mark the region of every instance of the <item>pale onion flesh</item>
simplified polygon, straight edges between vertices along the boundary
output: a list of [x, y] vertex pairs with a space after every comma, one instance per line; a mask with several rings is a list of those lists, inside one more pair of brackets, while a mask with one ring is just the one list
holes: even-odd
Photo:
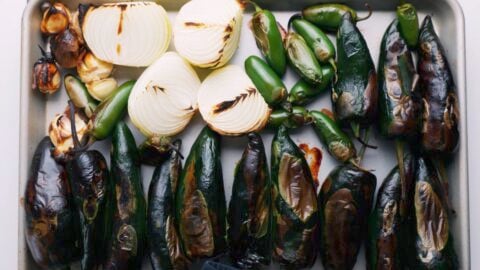
[[190, 121], [197, 109], [197, 93], [201, 83], [197, 75], [191, 65], [175, 52], [168, 52], [145, 70], [136, 83], [130, 95], [128, 105], [128, 112], [131, 120], [136, 127], [147, 137], [156, 136], [172, 136], [181, 132]]
[[234, 0], [193, 0], [183, 5], [176, 18], [174, 29], [174, 42], [176, 50], [193, 65], [204, 68], [218, 68], [225, 65], [232, 57], [238, 47], [242, 23], [244, 6], [240, 1]]
[[203, 82], [198, 93], [198, 98], [199, 110], [203, 118], [212, 129], [221, 134], [234, 136], [262, 130], [267, 123], [271, 111], [268, 105], [249, 78], [242, 67], [230, 65], [212, 72]]
[[153, 2], [123, 2], [119, 3], [108, 3], [89, 8], [83, 21], [82, 28], [85, 41], [95, 56], [104, 61], [118, 65], [140, 67], [148, 66], [161, 56], [168, 48], [171, 38], [171, 27], [167, 13], [163, 7]]

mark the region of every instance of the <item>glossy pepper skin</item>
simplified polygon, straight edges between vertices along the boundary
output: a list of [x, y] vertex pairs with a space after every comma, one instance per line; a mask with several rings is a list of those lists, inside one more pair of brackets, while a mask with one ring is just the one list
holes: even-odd
[[282, 125], [284, 125], [288, 128], [293, 128], [293, 129], [302, 127], [311, 123], [312, 119], [307, 110], [303, 107], [297, 106], [292, 107], [290, 113], [284, 109], [278, 109], [274, 111], [270, 114], [269, 119], [268, 126], [271, 128], [276, 129]]
[[48, 137], [45, 137], [38, 145], [33, 156], [25, 193], [25, 238], [31, 254], [35, 262], [41, 269], [62, 268], [67, 268], [71, 262], [80, 256], [79, 241], [79, 233], [73, 199], [64, 168], [55, 161], [51, 153], [54, 146]]
[[140, 269], [145, 251], [146, 241], [146, 204], [141, 181], [138, 152], [134, 138], [128, 126], [124, 122], [120, 122], [115, 125], [112, 138], [111, 165], [111, 170], [112, 180], [114, 184], [114, 191], [109, 199], [107, 206], [113, 213], [109, 238], [107, 242], [106, 257], [104, 264], [103, 269]]
[[248, 143], [244, 151], [241, 159], [237, 165], [235, 172], [232, 194], [229, 206], [227, 219], [229, 224], [228, 235], [230, 254], [238, 267], [245, 269], [257, 268], [261, 264], [268, 265], [271, 259], [273, 228], [272, 191], [272, 185], [269, 176], [265, 151], [262, 139], [257, 133], [250, 133], [248, 136]]
[[355, 22], [358, 20], [356, 11], [349, 7], [343, 4], [326, 3], [324, 4], [317, 4], [306, 8], [302, 11], [302, 15], [304, 19], [314, 24], [318, 27], [326, 31], [336, 32], [340, 26], [342, 22], [342, 18], [345, 14], [349, 13], [351, 16], [353, 21]]
[[420, 156], [417, 161], [412, 214], [413, 215], [412, 230], [410, 234], [414, 238], [413, 245], [409, 250], [414, 252], [408, 257], [415, 259], [411, 262], [410, 269], [458, 269], [458, 260], [453, 245], [453, 238], [450, 232], [449, 221], [449, 211], [446, 193], [444, 186], [440, 180], [437, 170], [429, 159]]
[[262, 9], [255, 4], [255, 12], [253, 15], [250, 23], [251, 29], [254, 35], [257, 46], [268, 63], [277, 74], [277, 75], [281, 77], [285, 74], [286, 68], [286, 61], [285, 50], [283, 44], [282, 35], [277, 24], [277, 21], [272, 12]]
[[335, 72], [334, 68], [330, 65], [324, 65], [321, 67], [322, 71], [322, 83], [314, 87], [305, 81], [306, 80], [301, 79], [293, 86], [289, 93], [288, 101], [294, 105], [305, 105], [313, 101], [316, 97], [325, 92], [330, 90], [332, 86], [332, 83], [335, 77]]
[[310, 115], [313, 120], [313, 127], [320, 140], [327, 148], [330, 154], [336, 159], [341, 162], [347, 162], [352, 159], [356, 157], [356, 151], [355, 146], [347, 134], [345, 134], [334, 120], [323, 112], [319, 111], [310, 111]]
[[399, 27], [400, 33], [405, 40], [408, 46], [413, 48], [417, 46], [418, 42], [419, 32], [419, 22], [417, 12], [414, 6], [409, 3], [404, 3], [406, 4], [399, 5], [396, 10], [397, 18], [399, 23]]
[[365, 40], [356, 26], [350, 13], [346, 13], [343, 17], [337, 36], [337, 67], [338, 79], [334, 86], [332, 93], [332, 98], [335, 115], [339, 121], [343, 123], [355, 124], [366, 127], [372, 124], [376, 117], [378, 93], [375, 67]]
[[191, 149], [180, 178], [176, 196], [176, 219], [178, 223], [179, 231], [186, 254], [189, 258], [193, 259], [216, 256], [226, 250], [226, 205], [220, 156], [220, 136], [207, 127], [205, 127], [198, 136]]
[[303, 37], [298, 34], [294, 32], [289, 32], [286, 37], [285, 43], [285, 47], [288, 59], [290, 64], [297, 73], [303, 79], [310, 84], [317, 87], [322, 85], [323, 79], [323, 75], [321, 66], [317, 60], [314, 53], [307, 44]]
[[[147, 240], [150, 256], [151, 265], [153, 270], [174, 269], [188, 269], [189, 262], [183, 252], [183, 248], [177, 231], [175, 219], [175, 202], [174, 198], [179, 176], [181, 172], [181, 159], [179, 153], [175, 151], [170, 151], [170, 157], [155, 169], [149, 189], [148, 197], [147, 228]], [[173, 144], [179, 149], [182, 141], [175, 141]]]
[[324, 269], [353, 269], [361, 245], [367, 232], [367, 221], [372, 205], [376, 184], [376, 177], [369, 172], [361, 170], [351, 164], [339, 166], [332, 171], [326, 179], [322, 186], [319, 196], [321, 234], [320, 241], [321, 245], [320, 252]]
[[110, 96], [98, 105], [91, 118], [89, 125], [90, 129], [90, 133], [94, 140], [101, 140], [105, 139], [111, 135], [114, 130], [117, 123], [121, 120], [124, 115], [126, 111], [129, 96], [134, 85], [135, 81], [131, 80], [126, 82], [118, 87]]
[[105, 226], [106, 204], [108, 194], [113, 191], [111, 187], [107, 162], [101, 153], [95, 150], [78, 152], [71, 161], [67, 163], [66, 169], [76, 207], [80, 221], [81, 234], [83, 255], [81, 261], [81, 266], [82, 270], [95, 269], [102, 263], [107, 231]]
[[[374, 270], [379, 270], [383, 269], [395, 270], [406, 269], [406, 264], [407, 252], [410, 242], [407, 241], [411, 238], [408, 233], [411, 221], [408, 210], [413, 206], [413, 189], [415, 178], [415, 171], [416, 161], [414, 156], [408, 155], [404, 157], [405, 171], [405, 177], [407, 184], [407, 193], [409, 196], [406, 204], [402, 204], [402, 190], [401, 179], [398, 166], [392, 169], [381, 185], [378, 193], [375, 207], [369, 218], [368, 239], [366, 242], [366, 249], [367, 269]], [[402, 205], [406, 207], [407, 211], [401, 212]]]
[[275, 192], [274, 203], [276, 214], [275, 220], [274, 255], [277, 261], [287, 269], [295, 269], [308, 267], [312, 266], [316, 258], [318, 250], [318, 243], [317, 239], [318, 229], [318, 209], [314, 184], [310, 170], [303, 153], [291, 139], [285, 126], [280, 126], [272, 142], [272, 154], [271, 159], [272, 181], [274, 184]]
[[406, 42], [402, 37], [398, 29], [399, 25], [398, 20], [394, 20], [387, 29], [382, 39], [379, 62], [379, 73], [378, 77], [379, 93], [379, 125], [381, 134], [386, 137], [391, 138], [414, 138], [417, 134], [419, 126], [420, 106], [417, 86], [418, 78], [413, 62], [412, 53], [409, 49]]
[[419, 53], [418, 72], [420, 76], [420, 87], [423, 100], [423, 107], [422, 128], [421, 132], [423, 149], [428, 153], [435, 154], [447, 154], [454, 151], [458, 143], [459, 138], [458, 123], [459, 119], [458, 102], [457, 96], [455, 92], [456, 87], [453, 78], [444, 50], [434, 29], [431, 18], [432, 17], [428, 16], [424, 20], [420, 31], [419, 44]]

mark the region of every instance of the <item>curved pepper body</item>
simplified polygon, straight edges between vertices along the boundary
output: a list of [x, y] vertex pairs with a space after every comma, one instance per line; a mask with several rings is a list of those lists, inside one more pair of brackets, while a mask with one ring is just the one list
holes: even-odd
[[315, 26], [315, 25], [304, 19], [294, 19], [292, 22], [292, 26], [295, 31], [302, 36], [307, 44], [311, 49], [314, 53], [318, 61], [322, 63], [328, 63], [335, 58], [335, 48], [333, 44], [325, 33]]
[[302, 12], [302, 17], [324, 30], [332, 32], [336, 32], [340, 26], [342, 22], [342, 16], [348, 13], [351, 15], [353, 21], [357, 21], [357, 15], [356, 11], [349, 7], [343, 4], [325, 3], [327, 4], [318, 4], [305, 8]]
[[288, 101], [295, 105], [304, 105], [314, 100], [314, 98], [327, 91], [331, 90], [333, 80], [335, 76], [335, 72], [334, 68], [330, 65], [324, 65], [321, 67], [322, 71], [322, 83], [317, 86], [313, 86], [306, 82], [305, 80], [301, 79], [293, 86], [289, 93]]
[[418, 42], [419, 32], [419, 22], [417, 12], [414, 6], [408, 2], [397, 7], [396, 12], [399, 24], [399, 29], [402, 36], [405, 40], [408, 45], [413, 48], [417, 46]]

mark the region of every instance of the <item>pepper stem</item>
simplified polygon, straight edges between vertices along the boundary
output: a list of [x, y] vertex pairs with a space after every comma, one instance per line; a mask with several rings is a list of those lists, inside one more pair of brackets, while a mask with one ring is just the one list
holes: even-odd
[[360, 136], [360, 126], [359, 124], [355, 122], [351, 122], [350, 124], [353, 134], [355, 138], [359, 138]]
[[289, 20], [287, 26], [288, 32], [290, 32], [291, 28], [291, 24], [292, 24], [294, 20], [299, 19], [303, 18], [301, 17], [303, 16], [299, 13], [295, 13], [297, 14], [292, 15]]
[[71, 124], [71, 130], [74, 147], [74, 151], [77, 151], [80, 147], [81, 144], [78, 138], [76, 127], [75, 118], [75, 107], [72, 100], [70, 100], [68, 101], [69, 109], [69, 116]]
[[434, 160], [437, 166], [436, 166], [440, 175], [441, 180], [443, 183], [444, 190], [446, 195], [447, 205], [452, 214], [456, 214], [455, 210], [452, 208], [449, 195], [449, 186], [448, 175], [446, 171], [445, 164], [442, 158], [438, 157], [439, 158], [435, 158]]
[[168, 143], [168, 145], [171, 149], [173, 151], [177, 154], [178, 154], [181, 159], [182, 159], [183, 161], [184, 157], [181, 153], [179, 148], [178, 148], [172, 143]]
[[373, 13], [373, 11], [371, 7], [368, 3], [369, 2], [365, 3], [365, 7], [368, 9], [369, 13], [368, 12], [367, 16], [361, 18], [357, 18], [356, 22], [357, 20], [357, 22], [369, 19]]
[[363, 144], [362, 143], [362, 148], [360, 150], [359, 155], [359, 159], [362, 160], [364, 156], [368, 143], [369, 139], [370, 127], [365, 130], [364, 135], [363, 141], [367, 143]]
[[404, 146], [403, 141], [399, 140], [401, 139], [396, 139], [395, 142], [395, 148], [397, 161], [399, 169], [400, 178], [401, 184], [401, 201], [400, 210], [401, 216], [405, 216], [406, 210], [407, 212], [406, 205], [406, 200], [407, 202], [406, 193], [406, 188], [407, 190], [406, 183], [405, 169], [404, 160]]
[[258, 4], [252, 1], [246, 1], [246, 2], [251, 4], [255, 9], [255, 12], [259, 12], [263, 10]]

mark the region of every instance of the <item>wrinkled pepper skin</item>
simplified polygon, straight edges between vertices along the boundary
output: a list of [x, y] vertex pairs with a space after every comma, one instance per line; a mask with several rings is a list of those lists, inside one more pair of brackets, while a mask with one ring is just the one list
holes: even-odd
[[220, 254], [226, 250], [226, 205], [220, 156], [220, 136], [207, 127], [205, 127], [198, 136], [191, 149], [180, 178], [176, 196], [176, 219], [178, 223], [180, 236], [182, 240], [186, 255], [192, 259], [211, 257]]
[[326, 34], [313, 24], [306, 20], [301, 18], [297, 18], [292, 20], [292, 25], [293, 29], [303, 37], [307, 44], [311, 49], [314, 53], [317, 59], [321, 63], [325, 64], [330, 63], [334, 61], [335, 55], [335, 47]]
[[[368, 239], [366, 243], [367, 270], [400, 270], [406, 268], [407, 249], [409, 244], [408, 239], [411, 238], [408, 234], [410, 223], [409, 210], [413, 203], [413, 189], [415, 178], [415, 170], [416, 162], [414, 156], [408, 155], [404, 157], [405, 171], [405, 177], [408, 197], [406, 203], [402, 204], [401, 197], [402, 192], [401, 179], [398, 166], [395, 167], [388, 175], [383, 182], [378, 193], [375, 207], [369, 218], [369, 224]], [[407, 211], [402, 212], [400, 208], [404, 205]]]
[[250, 133], [248, 136], [249, 141], [237, 166], [235, 172], [232, 194], [227, 218], [229, 226], [228, 235], [230, 254], [238, 267], [245, 269], [257, 268], [261, 264], [268, 265], [271, 259], [273, 230], [272, 193], [272, 186], [269, 176], [265, 151], [262, 139], [257, 133]]
[[343, 4], [326, 3], [324, 4], [318, 4], [305, 8], [302, 12], [303, 18], [312, 23], [323, 30], [332, 32], [336, 32], [340, 26], [342, 22], [342, 18], [345, 14], [349, 13], [351, 16], [353, 21], [356, 22], [357, 20], [357, 15], [356, 11], [349, 7]]
[[353, 269], [360, 247], [363, 242], [367, 232], [367, 221], [372, 205], [376, 184], [376, 177], [369, 172], [361, 170], [351, 164], [339, 166], [332, 171], [326, 179], [322, 186], [319, 196], [321, 236], [320, 239], [321, 245], [320, 252], [324, 268], [328, 270], [332, 269]]
[[[181, 171], [181, 159], [179, 153], [175, 151], [170, 151], [170, 157], [155, 169], [149, 189], [148, 197], [147, 228], [147, 241], [149, 250], [152, 269], [159, 270], [188, 269], [189, 260], [184, 255], [183, 250], [176, 226], [175, 217], [175, 201], [174, 199], [176, 188]], [[177, 141], [173, 143], [178, 150], [181, 145], [181, 141]]]
[[83, 252], [81, 263], [82, 270], [95, 269], [102, 264], [106, 239], [105, 219], [107, 195], [112, 192], [108, 167], [105, 159], [101, 153], [95, 150], [90, 151], [80, 152], [75, 155], [74, 159], [68, 162], [66, 167], [67, 173], [75, 203], [76, 208], [79, 214]]
[[453, 238], [450, 232], [449, 221], [449, 211], [446, 192], [436, 169], [431, 161], [421, 156], [417, 161], [412, 214], [413, 218], [411, 236], [414, 237], [413, 247], [408, 250], [415, 252], [407, 258], [414, 258], [410, 269], [418, 269], [453, 270], [458, 269], [458, 260], [453, 245]]
[[400, 34], [398, 27], [398, 20], [394, 20], [387, 29], [382, 39], [379, 62], [379, 73], [378, 77], [379, 93], [379, 125], [381, 134], [386, 137], [391, 138], [414, 138], [417, 134], [419, 126], [420, 106], [417, 88], [418, 77], [413, 62], [412, 54], [405, 41]]
[[423, 107], [422, 128], [421, 132], [423, 149], [428, 153], [435, 154], [447, 154], [453, 152], [456, 148], [459, 138], [458, 123], [459, 119], [458, 100], [455, 90], [456, 88], [447, 58], [444, 50], [434, 29], [432, 22], [431, 17], [427, 16], [424, 21], [420, 31], [419, 44], [419, 53], [418, 72], [420, 76], [420, 86], [423, 99]]
[[419, 23], [417, 11], [413, 5], [409, 3], [405, 3], [397, 7], [396, 12], [399, 24], [399, 29], [400, 33], [405, 40], [408, 46], [413, 48], [417, 46], [418, 42], [419, 32]]
[[318, 250], [318, 217], [319, 213], [317, 205], [316, 193], [312, 176], [310, 170], [303, 153], [291, 139], [285, 126], [280, 126], [272, 142], [272, 154], [271, 159], [272, 180], [275, 190], [274, 204], [276, 211], [275, 223], [274, 252], [275, 259], [283, 266], [287, 269], [294, 269], [310, 267], [312, 266], [316, 258]]
[[332, 83], [335, 77], [335, 72], [334, 68], [330, 65], [324, 65], [321, 67], [322, 71], [322, 83], [315, 87], [307, 83], [305, 80], [301, 79], [293, 86], [289, 93], [288, 101], [295, 105], [305, 105], [313, 101], [315, 97], [316, 97], [332, 88]]
[[31, 254], [37, 265], [42, 269], [65, 268], [80, 255], [79, 240], [79, 231], [77, 226], [76, 213], [72, 196], [64, 168], [55, 161], [51, 153], [54, 147], [49, 138], [45, 137], [38, 145], [33, 156], [25, 193], [25, 238]]
[[109, 197], [110, 202], [106, 204], [113, 212], [111, 223], [111, 232], [110, 237], [107, 243], [106, 258], [103, 269], [140, 269], [145, 252], [146, 240], [146, 203], [141, 181], [138, 150], [133, 136], [127, 125], [123, 122], [118, 122], [115, 127], [112, 138], [111, 165], [111, 172], [114, 189], [113, 196]]
[[332, 93], [332, 98], [334, 110], [337, 119], [342, 123], [357, 124], [364, 127], [371, 125], [376, 118], [378, 93], [375, 67], [365, 40], [359, 30], [354, 23], [350, 13], [346, 13], [343, 17], [337, 36], [337, 65], [338, 79], [334, 86]]

